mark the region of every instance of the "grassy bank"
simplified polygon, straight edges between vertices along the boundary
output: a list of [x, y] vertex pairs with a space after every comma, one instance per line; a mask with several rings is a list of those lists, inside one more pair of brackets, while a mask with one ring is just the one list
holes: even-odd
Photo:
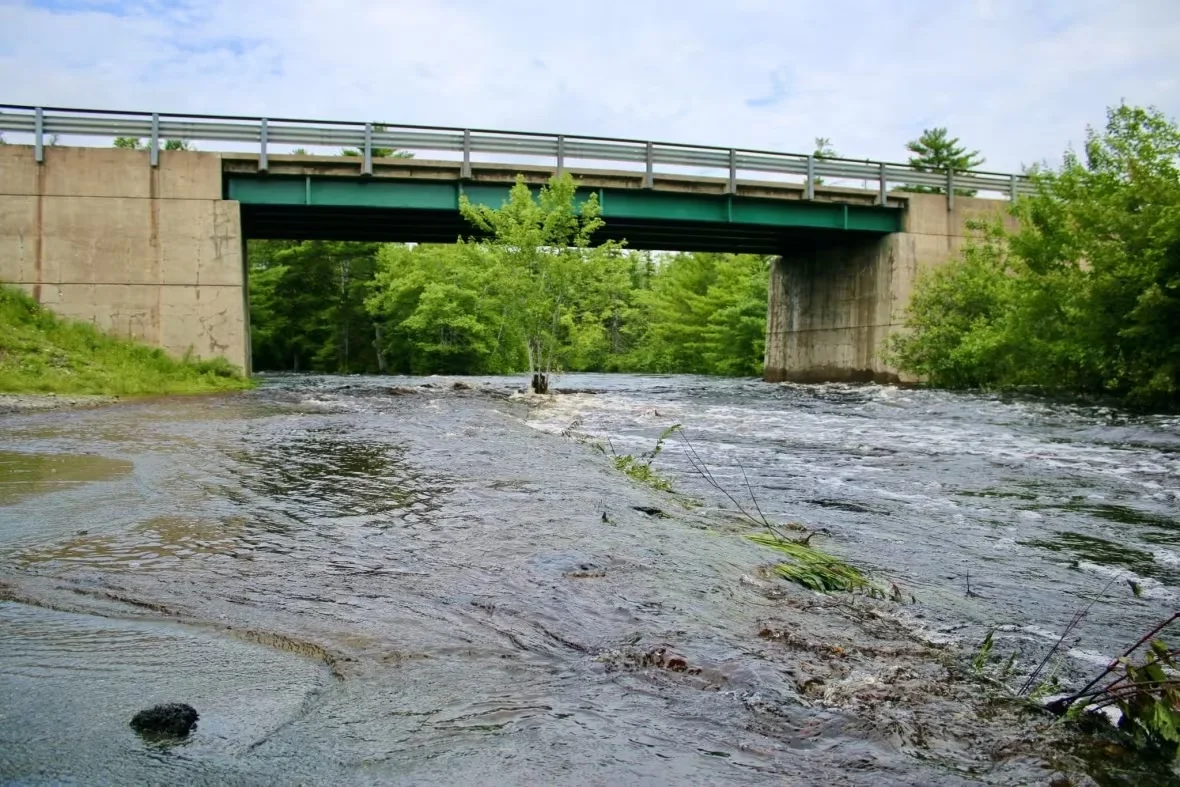
[[63, 319], [42, 308], [31, 298], [16, 288], [0, 284], [0, 392], [22, 393], [93, 394], [118, 396], [208, 392], [249, 388], [254, 384], [225, 360], [198, 361], [173, 359], [161, 350], [105, 334], [89, 324]]

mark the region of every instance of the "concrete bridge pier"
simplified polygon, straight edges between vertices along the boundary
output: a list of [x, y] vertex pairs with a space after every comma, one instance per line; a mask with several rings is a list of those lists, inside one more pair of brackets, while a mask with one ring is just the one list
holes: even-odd
[[882, 351], [888, 337], [904, 328], [905, 312], [919, 276], [959, 255], [968, 234], [969, 220], [1002, 214], [1007, 202], [957, 196], [950, 210], [946, 196], [934, 194], [907, 194], [903, 231], [886, 235], [839, 233], [816, 235], [793, 244], [774, 261], [770, 274], [767, 337], [764, 378], [767, 382], [911, 382], [885, 361]]

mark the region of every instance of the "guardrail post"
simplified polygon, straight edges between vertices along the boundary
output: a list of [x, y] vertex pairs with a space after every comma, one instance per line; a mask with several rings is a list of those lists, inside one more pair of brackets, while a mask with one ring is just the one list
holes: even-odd
[[463, 156], [460, 174], [461, 179], [472, 179], [471, 156], [471, 133], [469, 129], [464, 129], [463, 136], [462, 150]]
[[887, 189], [886, 168], [886, 164], [882, 162], [879, 165], [879, 171], [878, 175], [879, 179], [878, 205], [885, 206], [887, 203]]
[[268, 124], [267, 119], [262, 118], [260, 128], [260, 154], [258, 168], [259, 172], [266, 172], [268, 169], [268, 153], [267, 149], [268, 137]]
[[34, 147], [35, 161], [38, 163], [44, 163], [44, 146], [43, 142], [44, 128], [43, 109], [40, 107], [36, 107], [34, 117]]
[[643, 181], [643, 188], [648, 189], [654, 188], [654, 156], [653, 158], [654, 148], [653, 143], [649, 141], [645, 147], [645, 173]]
[[815, 182], [815, 159], [814, 155], [808, 155], [807, 160], [806, 200], [814, 200], [815, 194], [814, 188]]
[[727, 194], [736, 194], [736, 150], [731, 148], [729, 151], [729, 169], [727, 189]]
[[1016, 175], [1012, 174], [1010, 177], [1009, 194], [1010, 192], [1010, 201], [1014, 203], [1017, 199], [1018, 179]]
[[948, 167], [947, 172], [947, 187], [948, 207], [948, 211], [953, 210], [954, 204], [954, 172], [953, 168]]
[[149, 159], [151, 168], [158, 167], [159, 161], [159, 117], [157, 113], [152, 114], [150, 139], [149, 144]]
[[559, 178], [562, 175], [564, 170], [564, 155], [565, 139], [563, 135], [558, 135], [557, 140], [556, 174]]
[[372, 123], [366, 123], [364, 129], [364, 144], [362, 154], [362, 175], [367, 176], [372, 175]]

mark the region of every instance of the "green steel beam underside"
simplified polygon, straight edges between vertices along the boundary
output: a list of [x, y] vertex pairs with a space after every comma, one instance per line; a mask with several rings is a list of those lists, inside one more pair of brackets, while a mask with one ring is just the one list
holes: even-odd
[[[599, 195], [603, 218], [675, 223], [692, 222], [720, 225], [743, 225], [766, 228], [810, 228], [883, 234], [901, 231], [902, 214], [898, 208], [707, 194], [691, 194], [653, 190], [598, 189], [580, 191], [583, 199], [592, 191]], [[461, 193], [474, 202], [499, 207], [507, 198], [511, 185], [465, 183], [442, 181], [401, 181], [378, 179], [356, 179], [260, 177], [228, 176], [225, 196], [246, 205], [456, 211]]]

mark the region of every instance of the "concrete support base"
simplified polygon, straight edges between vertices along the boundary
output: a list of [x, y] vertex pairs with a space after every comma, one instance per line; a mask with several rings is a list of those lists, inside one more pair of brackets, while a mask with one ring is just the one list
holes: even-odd
[[56, 313], [92, 323], [107, 332], [147, 342], [178, 356], [190, 351], [199, 358], [223, 357], [243, 369], [248, 369], [242, 242], [238, 203], [221, 200], [221, 161], [218, 153], [161, 152], [159, 167], [151, 168], [147, 152], [112, 149], [48, 147], [43, 164], [37, 164], [30, 146], [0, 145], [0, 282], [19, 285]]
[[772, 382], [897, 382], [899, 376], [882, 362], [878, 349], [890, 330], [891, 252], [890, 238], [849, 239], [843, 236], [836, 240], [796, 249], [776, 259], [771, 268], [765, 379]]
[[905, 313], [918, 277], [960, 255], [972, 219], [1005, 215], [1006, 201], [956, 197], [954, 210], [948, 210], [945, 195], [908, 195], [904, 232], [881, 236], [841, 233], [819, 236], [784, 251], [771, 267], [764, 380], [771, 382], [914, 382], [887, 363], [883, 352], [889, 336], [904, 329]]

